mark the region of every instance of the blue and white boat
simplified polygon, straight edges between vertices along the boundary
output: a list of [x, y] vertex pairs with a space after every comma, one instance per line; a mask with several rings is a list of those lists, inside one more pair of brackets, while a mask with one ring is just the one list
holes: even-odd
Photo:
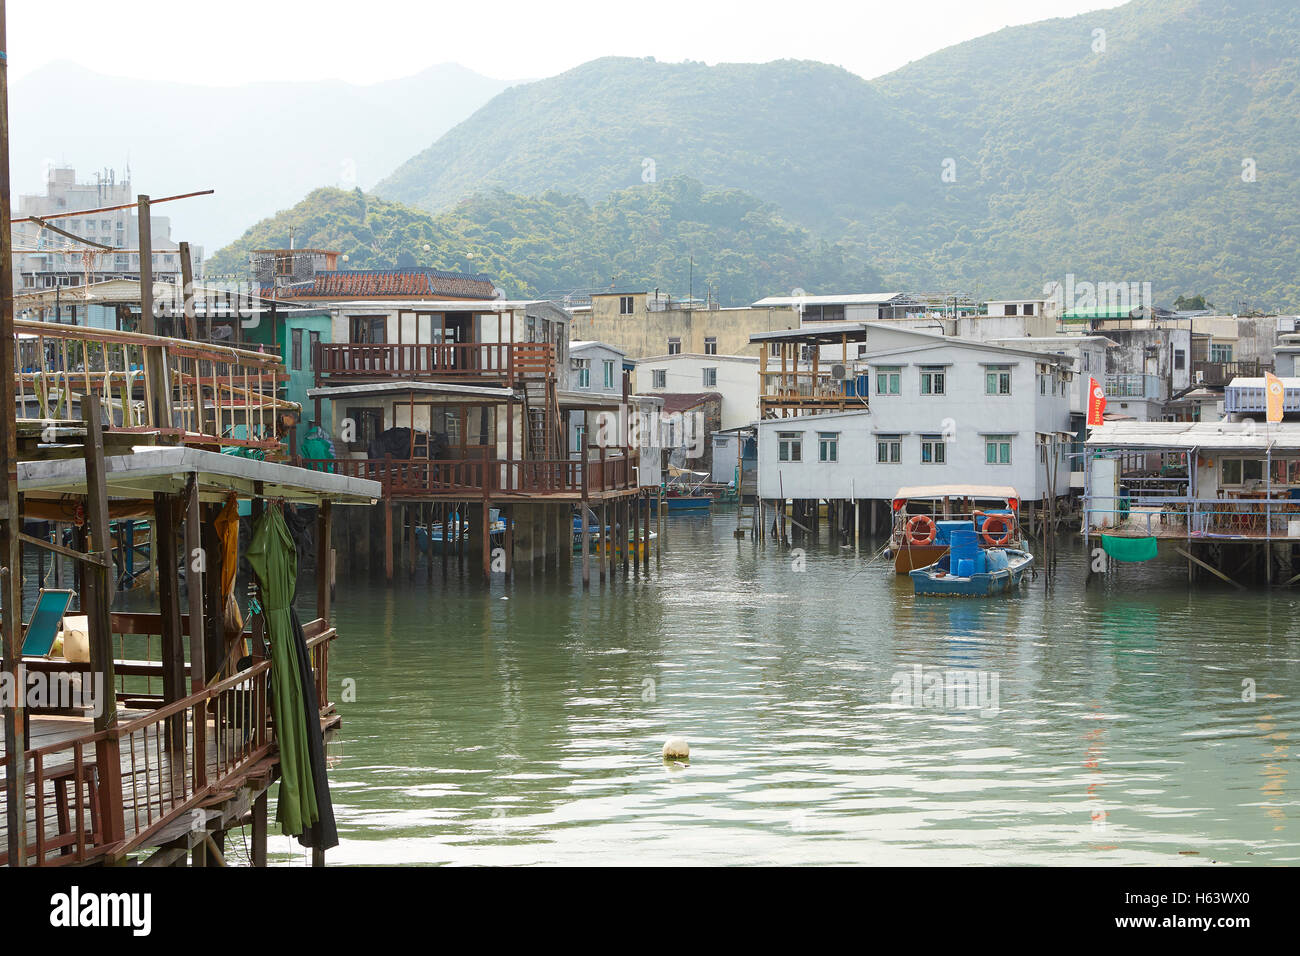
[[1018, 587], [1032, 567], [1034, 558], [1031, 553], [1017, 549], [990, 548], [978, 550], [973, 557], [958, 557], [954, 572], [952, 554], [946, 554], [933, 564], [910, 572], [915, 594], [922, 595], [985, 597], [1008, 593]]

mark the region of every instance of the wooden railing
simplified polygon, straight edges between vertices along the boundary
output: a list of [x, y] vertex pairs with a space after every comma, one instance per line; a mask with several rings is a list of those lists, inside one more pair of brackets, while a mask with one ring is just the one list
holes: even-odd
[[192, 443], [258, 449], [276, 456], [280, 448], [281, 414], [298, 410], [296, 405], [277, 397], [278, 388], [288, 377], [277, 355], [135, 333], [16, 320], [18, 361], [15, 384], [19, 420], [50, 422], [80, 419], [81, 399], [97, 389], [107, 431], [150, 433]]
[[1238, 377], [1258, 378], [1263, 376], [1265, 371], [1271, 371], [1272, 366], [1256, 360], [1222, 362], [1197, 360], [1192, 365], [1192, 383], [1213, 386], [1225, 386]]
[[[272, 753], [275, 743], [268, 696], [271, 662], [264, 659], [206, 689], [105, 729], [26, 751], [27, 775], [28, 858], [35, 865], [82, 863], [107, 855], [117, 856], [152, 844], [157, 835], [214, 794], [234, 787], [239, 776]], [[322, 717], [334, 711], [328, 695], [328, 650], [337, 633], [327, 622], [315, 620], [304, 627]], [[5, 797], [0, 793], [0, 823], [4, 821]], [[0, 840], [0, 866], [9, 862]], [[0, 763], [7, 773], [10, 757], [6, 752]]]
[[447, 460], [431, 459], [304, 459], [298, 462], [303, 467], [381, 482], [384, 497], [474, 497], [515, 494], [538, 495], [577, 495], [633, 489], [637, 488], [637, 475], [631, 458], [623, 454], [591, 459], [536, 460], [472, 459]]
[[498, 382], [514, 386], [529, 378], [555, 377], [555, 348], [549, 343], [399, 344], [321, 343], [316, 346], [316, 384], [336, 379], [376, 379], [407, 378], [472, 382]]

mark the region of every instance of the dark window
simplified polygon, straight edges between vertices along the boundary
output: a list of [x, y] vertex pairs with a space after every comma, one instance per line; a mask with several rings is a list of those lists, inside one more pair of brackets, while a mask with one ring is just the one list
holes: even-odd
[[629, 315], [633, 314], [634, 308], [634, 300], [632, 296], [620, 296], [620, 315]]
[[1181, 349], [1176, 349], [1174, 352], [1174, 366], [1175, 370], [1181, 370], [1185, 369], [1185, 351]]
[[297, 371], [302, 369], [302, 360], [303, 330], [299, 328], [291, 329], [291, 369]]
[[1004, 315], [1008, 316], [1012, 316], [1016, 315], [1016, 306], [1013, 304], [1009, 305], [1004, 305]]
[[354, 440], [352, 444], [363, 448], [383, 431], [383, 412], [382, 408], [364, 407], [348, 407], [346, 417], [354, 423]]
[[308, 333], [309, 349], [307, 359], [307, 369], [314, 369], [316, 357], [321, 340], [321, 333], [317, 331], [312, 331]]

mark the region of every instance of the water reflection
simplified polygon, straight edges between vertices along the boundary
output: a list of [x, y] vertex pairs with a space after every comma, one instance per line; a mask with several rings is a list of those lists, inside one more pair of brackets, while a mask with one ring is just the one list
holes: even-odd
[[[801, 862], [1295, 863], [1299, 854], [1285, 823], [1297, 810], [1286, 734], [1296, 724], [1300, 642], [1289, 595], [1186, 588], [1185, 570], [1157, 562], [1084, 586], [1086, 554], [1063, 543], [1051, 597], [1041, 576], [1016, 597], [990, 601], [916, 598], [907, 582], [841, 548], [807, 545], [806, 571], [794, 572], [788, 552], [733, 539], [734, 516], [671, 520], [660, 568], [591, 585], [527, 578], [487, 591], [472, 582], [419, 575], [393, 592], [364, 582], [340, 581], [334, 680], [356, 679], [357, 701], [342, 705], [344, 741], [333, 779], [343, 844], [331, 861], [436, 863]], [[891, 702], [894, 675], [915, 667], [945, 683], [939, 706]], [[961, 679], [997, 676], [997, 709], [963, 707]], [[665, 765], [659, 747], [673, 733], [691, 742], [689, 767]], [[1259, 683], [1259, 700], [1241, 699], [1246, 678]]]

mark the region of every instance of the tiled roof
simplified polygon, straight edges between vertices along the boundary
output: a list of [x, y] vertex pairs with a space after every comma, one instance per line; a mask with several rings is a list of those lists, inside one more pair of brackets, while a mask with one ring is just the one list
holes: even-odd
[[345, 270], [316, 272], [313, 283], [277, 289], [273, 294], [277, 299], [384, 298], [409, 297], [445, 297], [490, 300], [494, 298], [494, 286], [489, 276], [448, 272], [432, 269], [415, 268], [386, 270]]
[[651, 393], [664, 399], [663, 412], [668, 413], [687, 411], [711, 400], [721, 401], [722, 395], [717, 392], [685, 393]]

